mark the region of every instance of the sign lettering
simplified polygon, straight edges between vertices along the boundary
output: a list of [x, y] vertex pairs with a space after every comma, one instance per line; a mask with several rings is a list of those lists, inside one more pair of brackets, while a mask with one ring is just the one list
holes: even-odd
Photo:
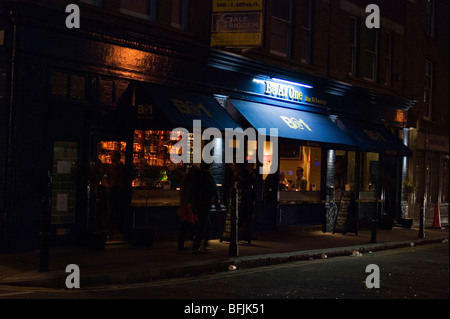
[[172, 103], [176, 106], [179, 111], [185, 114], [188, 114], [201, 115], [202, 112], [206, 114], [208, 117], [212, 118], [212, 114], [210, 113], [208, 109], [206, 109], [204, 105], [199, 103], [199, 104], [189, 101], [183, 101], [176, 99], [171, 99]]
[[364, 129], [364, 132], [371, 140], [376, 141], [382, 141], [387, 142], [387, 140], [378, 132], [370, 130]]
[[301, 119], [297, 119], [293, 117], [289, 118], [284, 116], [280, 116], [280, 117], [290, 128], [295, 129], [302, 130], [306, 129], [312, 132], [312, 129]]
[[303, 93], [301, 91], [297, 90], [292, 86], [285, 85], [267, 81], [265, 81], [266, 88], [265, 93], [265, 94], [274, 96], [275, 97], [287, 99], [295, 101], [302, 101], [303, 97]]

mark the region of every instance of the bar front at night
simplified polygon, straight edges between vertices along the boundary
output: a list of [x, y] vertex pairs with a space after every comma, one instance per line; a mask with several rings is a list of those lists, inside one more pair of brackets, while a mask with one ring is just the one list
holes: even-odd
[[[391, 87], [351, 73], [342, 66], [350, 61], [340, 58], [343, 51], [338, 40], [328, 44], [330, 37], [322, 32], [316, 43], [330, 46], [315, 52], [315, 63], [307, 57], [289, 57], [281, 40], [264, 31], [262, 26], [278, 19], [263, 21], [267, 15], [264, 1], [252, 17], [259, 22], [253, 38], [261, 47], [242, 48], [240, 44], [246, 37], [239, 37], [239, 47], [222, 47], [220, 41], [233, 40], [233, 34], [220, 34], [220, 27], [213, 33], [217, 46], [211, 45], [211, 33], [204, 16], [219, 24], [220, 14], [212, 11], [211, 3], [195, 10], [191, 1], [186, 7], [172, 6], [172, 1], [158, 1], [158, 9], [147, 15], [149, 9], [114, 0], [95, 5], [81, 1], [83, 23], [81, 29], [68, 29], [63, 22], [67, 17], [63, 1], [2, 1], [0, 15], [0, 79], [8, 79], [0, 88], [0, 116], [3, 120], [0, 143], [1, 195], [0, 252], [35, 251], [39, 243], [44, 212], [50, 215], [48, 228], [54, 245], [85, 245], [87, 234], [103, 232], [107, 209], [104, 176], [114, 154], [120, 154], [125, 174], [124, 242], [134, 243], [138, 230], [152, 231], [156, 239], [174, 239], [179, 234], [180, 176], [201, 162], [203, 150], [214, 151], [211, 169], [220, 191], [222, 204], [228, 205], [229, 190], [235, 184], [229, 180], [235, 164], [243, 164], [253, 176], [251, 208], [247, 212], [247, 234], [307, 227], [321, 228], [325, 232], [335, 232], [340, 207], [350, 196], [353, 203], [351, 213], [356, 226], [376, 220], [383, 227], [392, 226], [393, 221], [404, 218], [404, 184], [411, 169], [408, 160], [412, 155], [407, 136], [416, 134], [408, 122], [408, 114], [417, 102], [398, 93], [404, 91], [399, 70]], [[417, 132], [415, 161], [433, 168], [433, 178], [439, 181], [437, 165], [446, 173], [448, 160], [448, 139]], [[328, 10], [316, 11], [318, 15], [336, 11], [347, 20], [357, 23], [344, 8], [327, 1], [317, 1], [317, 5]], [[224, 217], [212, 211], [211, 238], [221, 238]], [[172, 157], [187, 154], [182, 162], [174, 162]], [[194, 14], [189, 21], [179, 22], [187, 14]], [[227, 141], [225, 133], [233, 131], [234, 137]], [[188, 140], [187, 147], [180, 147], [179, 140]], [[438, 199], [437, 186], [430, 198]], [[229, 158], [226, 153], [229, 148], [235, 152]], [[275, 48], [265, 47], [273, 39]], [[244, 157], [237, 158], [237, 151], [243, 151]], [[32, 154], [33, 164], [24, 154]], [[304, 51], [297, 47], [293, 54]], [[304, 40], [294, 45], [306, 45]], [[442, 178], [442, 186], [449, 184]]]

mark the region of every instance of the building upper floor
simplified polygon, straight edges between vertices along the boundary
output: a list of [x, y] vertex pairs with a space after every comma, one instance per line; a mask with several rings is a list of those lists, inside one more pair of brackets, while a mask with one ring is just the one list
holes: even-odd
[[[199, 52], [208, 48], [242, 58], [241, 67], [248, 61], [247, 68], [258, 69], [258, 63], [295, 72], [322, 77], [386, 94], [416, 101], [415, 107], [409, 111], [407, 121], [413, 126], [449, 128], [444, 119], [448, 118], [448, 55], [448, 1], [430, 0], [337, 0], [258, 0], [254, 1], [186, 0], [51, 0], [29, 1], [25, 0], [4, 0], [0, 7], [3, 16], [0, 21], [0, 48], [7, 46], [8, 36], [6, 24], [13, 18], [26, 24], [40, 23], [50, 29], [77, 34], [83, 37], [100, 37], [105, 41], [110, 41], [141, 50], [163, 52], [168, 55], [189, 56], [193, 59], [204, 57]], [[68, 30], [64, 20], [71, 15], [65, 10], [69, 4], [77, 4], [79, 8], [80, 28]], [[379, 19], [379, 28], [369, 28], [367, 22], [371, 19]], [[378, 11], [368, 10], [370, 4], [376, 4]]]

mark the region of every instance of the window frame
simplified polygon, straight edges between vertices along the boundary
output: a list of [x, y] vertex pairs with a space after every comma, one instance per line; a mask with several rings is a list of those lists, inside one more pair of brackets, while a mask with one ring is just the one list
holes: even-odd
[[384, 65], [385, 69], [384, 80], [384, 85], [388, 87], [390, 87], [392, 83], [392, 53], [393, 49], [392, 32], [388, 31], [385, 31], [384, 34], [385, 43], [384, 54]]
[[350, 35], [350, 40], [351, 62], [349, 74], [350, 75], [356, 77], [359, 75], [359, 45], [360, 47], [359, 38], [359, 20], [357, 17], [351, 16], [353, 17], [350, 17], [351, 22]]
[[[377, 82], [378, 78], [378, 74], [379, 42], [379, 34], [378, 29], [374, 28], [366, 30], [366, 34], [364, 54], [365, 61], [364, 64], [364, 72], [363, 76], [364, 80], [365, 80], [373, 82]], [[368, 47], [368, 32], [374, 32], [374, 48], [373, 50], [369, 48]], [[371, 57], [372, 63], [371, 62], [372, 68], [372, 77], [368, 77], [367, 71], [368, 72], [367, 66], [368, 58]]]
[[[189, 10], [189, 0], [172, 0], [172, 7], [171, 22], [171, 26], [178, 29], [184, 30], [188, 30]], [[178, 5], [177, 15], [178, 17], [178, 21], [175, 21], [176, 17], [175, 16], [175, 5]]]
[[122, 3], [130, 0], [121, 0], [120, 3], [120, 13], [127, 15], [154, 22], [156, 21], [157, 13], [157, 0], [143, 0], [146, 1], [147, 9], [147, 13], [143, 13], [126, 9], [122, 8]]
[[[424, 97], [424, 105], [425, 107], [423, 117], [426, 120], [431, 120], [432, 118], [432, 111], [433, 97], [432, 99], [433, 91], [433, 82], [434, 64], [431, 60], [427, 59], [426, 58], [425, 65], [425, 76]], [[431, 70], [428, 73], [427, 70]], [[427, 101], [426, 97], [428, 97]]]
[[[286, 52], [282, 52], [274, 48], [273, 45], [272, 36], [273, 38], [273, 33], [271, 30], [270, 39], [271, 39], [270, 44], [270, 53], [274, 55], [283, 57], [288, 58], [292, 58], [292, 33], [293, 17], [292, 13], [293, 9], [293, 2], [292, 0], [288, 0], [289, 2], [289, 20], [286, 20], [280, 17], [277, 17], [272, 14], [271, 17], [271, 26], [273, 26], [273, 22], [274, 20], [278, 22], [283, 23], [287, 26], [286, 41], [286, 46], [285, 48]], [[273, 0], [272, 5], [274, 5], [275, 1], [274, 2]]]
[[425, 10], [426, 14], [426, 34], [430, 36], [435, 36], [435, 32], [436, 30], [435, 26], [436, 16], [435, 4], [436, 4], [434, 0], [426, 0], [426, 6]]
[[[305, 3], [308, 3], [307, 14], [306, 10], [303, 18], [302, 29], [302, 33], [304, 46], [303, 55], [301, 58], [301, 62], [307, 64], [312, 64], [313, 60], [313, 42], [314, 8], [314, 0], [306, 0]], [[305, 19], [306, 16], [308, 16], [308, 20]]]

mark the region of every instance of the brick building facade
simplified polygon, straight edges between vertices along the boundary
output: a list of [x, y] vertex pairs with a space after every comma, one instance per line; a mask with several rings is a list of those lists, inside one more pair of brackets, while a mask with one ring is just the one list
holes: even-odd
[[[37, 247], [41, 225], [42, 197], [49, 196], [52, 200], [52, 232], [55, 243], [72, 243], [92, 228], [97, 209], [90, 171], [100, 157], [99, 142], [114, 141], [132, 142], [133, 138], [116, 129], [100, 129], [103, 119], [118, 109], [136, 84], [147, 84], [198, 92], [205, 95], [292, 107], [289, 103], [258, 95], [253, 91], [252, 79], [261, 75], [313, 83], [315, 91], [329, 102], [327, 107], [317, 104], [300, 105], [301, 110], [333, 117], [361, 121], [384, 127], [412, 150], [412, 157], [358, 149], [338, 149], [318, 143], [300, 144], [308, 160], [316, 156], [316, 167], [302, 159], [317, 190], [317, 203], [310, 209], [320, 217], [310, 214], [298, 215], [299, 206], [267, 205], [261, 192], [257, 208], [271, 207], [256, 220], [263, 230], [287, 225], [324, 223], [330, 207], [331, 189], [349, 188], [356, 191], [371, 191], [376, 181], [376, 196], [383, 202], [377, 217], [387, 216], [397, 221], [412, 217], [417, 226], [420, 208], [425, 205], [426, 226], [431, 226], [438, 206], [443, 224], [448, 226], [448, 2], [435, 0], [397, 1], [342, 0], [262, 1], [263, 30], [261, 47], [210, 47], [213, 1], [199, 0], [143, 0], [133, 2], [116, 0], [76, 1], [43, 0], [39, 1], [2, 1], [0, 5], [0, 184], [1, 252], [30, 250]], [[161, 230], [176, 231], [178, 225], [175, 205], [162, 219], [159, 210], [153, 222], [161, 223]], [[368, 13], [364, 10], [373, 1], [380, 7], [381, 29], [368, 29], [365, 24]], [[81, 28], [72, 30], [66, 27], [66, 6], [72, 3], [79, 4]], [[372, 199], [362, 196], [358, 198], [359, 220], [364, 223], [372, 218]], [[406, 194], [405, 180], [413, 181], [414, 192]], [[216, 176], [223, 179], [223, 168], [215, 167]], [[293, 171], [286, 161], [282, 170]], [[133, 160], [131, 151], [127, 149], [127, 158]], [[374, 174], [385, 175], [380, 181]], [[394, 175], [393, 182], [385, 176]]]

